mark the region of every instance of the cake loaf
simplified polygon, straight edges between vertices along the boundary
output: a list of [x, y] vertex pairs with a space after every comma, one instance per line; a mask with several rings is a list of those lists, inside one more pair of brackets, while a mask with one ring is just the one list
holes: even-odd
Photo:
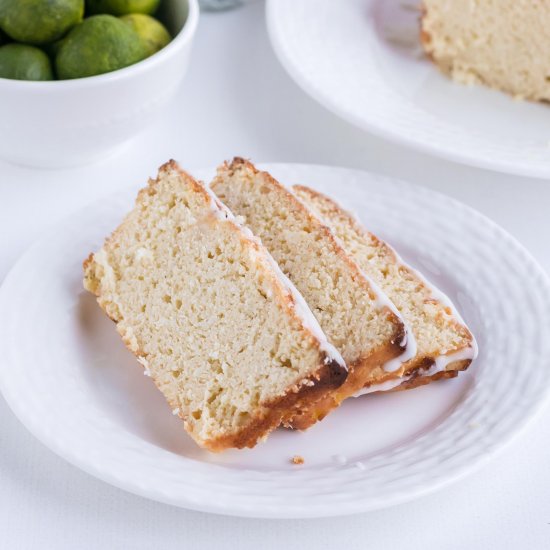
[[97, 296], [99, 304], [114, 322], [125, 344], [137, 357], [167, 400], [173, 412], [183, 419], [185, 428], [198, 444], [212, 451], [253, 446], [273, 429], [341, 385], [348, 374], [342, 357], [329, 343], [302, 297], [282, 273], [261, 243], [201, 184], [171, 161], [160, 168], [157, 178], [139, 193], [134, 208], [99, 250], [85, 261], [84, 287]]
[[287, 424], [301, 429], [320, 419], [343, 400], [368, 385], [382, 383], [400, 377], [403, 372], [402, 362], [415, 355], [414, 342], [409, 336], [399, 314], [391, 302], [345, 251], [327, 226], [292, 193], [266, 173], [259, 171], [248, 161], [236, 157], [230, 164], [225, 163], [219, 169], [210, 187], [236, 215], [243, 217], [246, 224], [258, 236], [284, 272], [302, 294], [329, 339], [341, 353], [349, 368], [349, 375], [345, 383], [326, 398], [328, 404], [317, 407], [307, 407], [300, 416], [306, 415], [313, 422], [301, 423], [293, 420]]
[[473, 337], [448, 298], [411, 267], [404, 263], [390, 246], [365, 229], [353, 216], [328, 197], [304, 186], [294, 186], [294, 192], [328, 224], [340, 240], [346, 250], [369, 276], [375, 280], [394, 303], [413, 332], [417, 346], [417, 354], [406, 363], [400, 380], [393, 380], [380, 385], [373, 384], [360, 390], [357, 395], [377, 391], [412, 388], [437, 379], [455, 377], [460, 370], [466, 369], [477, 354], [477, 347]]
[[550, 50], [550, 3], [543, 1], [493, 0], [476, 1], [468, 0], [423, 0], [423, 8], [421, 40], [425, 51], [441, 70], [459, 82], [468, 84], [481, 83], [507, 92], [517, 97], [535, 100], [550, 101], [550, 62], [548, 54]]

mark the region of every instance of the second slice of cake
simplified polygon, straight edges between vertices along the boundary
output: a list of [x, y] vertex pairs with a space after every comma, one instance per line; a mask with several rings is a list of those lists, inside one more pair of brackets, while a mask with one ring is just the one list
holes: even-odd
[[[211, 187], [220, 198], [236, 215], [244, 217], [244, 221], [261, 240], [284, 272], [303, 295], [323, 330], [342, 355], [350, 370], [347, 380], [338, 390], [327, 397], [328, 403], [322, 407], [308, 408], [308, 413], [312, 410], [316, 422], [343, 400], [367, 385], [381, 383], [402, 375], [402, 362], [415, 354], [415, 347], [398, 312], [390, 301], [363, 272], [337, 241], [330, 229], [292, 193], [266, 173], [259, 171], [248, 161], [238, 158], [220, 167]], [[311, 424], [302, 424], [292, 421], [293, 427], [304, 428]]]

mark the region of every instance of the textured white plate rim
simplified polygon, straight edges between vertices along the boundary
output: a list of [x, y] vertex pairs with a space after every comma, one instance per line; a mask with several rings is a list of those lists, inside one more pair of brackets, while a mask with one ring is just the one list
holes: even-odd
[[376, 510], [380, 510], [407, 503], [432, 494], [453, 484], [482, 469], [496, 457], [519, 438], [538, 419], [549, 400], [549, 391], [546, 392], [546, 397], [536, 404], [524, 420], [523, 424], [517, 426], [515, 431], [510, 433], [508, 439], [503, 439], [499, 446], [469, 465], [439, 481], [416, 491], [411, 491], [405, 496], [390, 498], [378, 503], [373, 502], [360, 508], [355, 507], [349, 510], [345, 505], [333, 510], [328, 513], [320, 514], [315, 510], [302, 509], [299, 514], [294, 513], [290, 514], [282, 507], [279, 514], [272, 513], [266, 514], [259, 510], [255, 513], [235, 509], [219, 508], [214, 504], [182, 503], [181, 499], [177, 500], [168, 498], [160, 492], [155, 494], [142, 489], [135, 484], [129, 482], [125, 483], [113, 476], [109, 476], [72, 453], [53, 439], [49, 439], [41, 432], [39, 428], [28, 422], [20, 404], [9, 399], [4, 392], [2, 378], [0, 376], [0, 391], [12, 411], [22, 425], [43, 445], [63, 460], [95, 478], [132, 494], [168, 505], [199, 512], [238, 517], [262, 519], [313, 519], [323, 517], [338, 517], [366, 513]]
[[[463, 478], [482, 467], [517, 438], [542, 411], [550, 396], [550, 383], [541, 389], [538, 401], [529, 403], [529, 408], [511, 431], [487, 452], [478, 455], [471, 461], [429, 484], [389, 498], [371, 499], [362, 503], [342, 503], [338, 507], [320, 513], [317, 508], [310, 509], [302, 508], [298, 511], [290, 507], [266, 513], [259, 506], [255, 511], [234, 509], [209, 501], [204, 503], [186, 502], [180, 498], [175, 499], [168, 497], [160, 491], [145, 490], [130, 480], [120, 480], [79, 456], [51, 435], [42, 431], [40, 425], [33, 422], [24, 403], [12, 399], [8, 387], [9, 374], [7, 369], [0, 369], [0, 390], [13, 412], [22, 424], [43, 444], [63, 459], [91, 475], [123, 490], [164, 503], [203, 512], [246, 517], [295, 518], [309, 518], [347, 515], [385, 508], [410, 501], [432, 493]], [[269, 169], [275, 170], [279, 167], [294, 166], [306, 169], [324, 169], [337, 170], [343, 173], [359, 173], [367, 177], [374, 177], [378, 181], [392, 182], [444, 200], [451, 204], [459, 205], [471, 215], [506, 236], [509, 243], [513, 242], [522, 253], [524, 259], [530, 262], [530, 267], [539, 275], [550, 293], [550, 280], [544, 270], [524, 247], [512, 236], [494, 222], [474, 209], [441, 193], [423, 188], [414, 184], [358, 170], [319, 165], [308, 165], [285, 163], [269, 163]], [[28, 248], [14, 265], [5, 278], [0, 289], [0, 312], [12, 281], [17, 278], [18, 267], [50, 234], [54, 234], [68, 221], [79, 216], [78, 212], [69, 216]], [[121, 193], [120, 191], [91, 204], [102, 203]], [[196, 170], [191, 173], [211, 173], [213, 170]], [[4, 320], [0, 319], [0, 329]]]
[[455, 162], [484, 169], [518, 175], [540, 178], [550, 178], [550, 161], [548, 168], [524, 165], [520, 166], [503, 158], [496, 159], [488, 157], [474, 156], [451, 147], [439, 147], [436, 142], [428, 143], [407, 137], [397, 131], [393, 131], [391, 126], [379, 124], [375, 119], [366, 120], [345, 108], [307, 78], [292, 59], [286, 52], [282, 42], [283, 38], [275, 29], [275, 14], [282, 6], [275, 0], [267, 0], [266, 7], [266, 23], [269, 37], [274, 51], [281, 64], [300, 88], [322, 106], [359, 129], [366, 130], [376, 136], [423, 153], [437, 156]]

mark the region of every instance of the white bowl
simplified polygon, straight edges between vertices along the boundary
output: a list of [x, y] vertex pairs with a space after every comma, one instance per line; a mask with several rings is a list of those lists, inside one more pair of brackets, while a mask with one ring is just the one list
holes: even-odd
[[0, 78], [0, 157], [11, 162], [35, 167], [58, 167], [79, 165], [110, 155], [145, 128], [174, 95], [187, 69], [190, 52], [198, 21], [199, 10], [197, 0], [163, 0], [162, 17], [174, 37], [170, 44], [154, 55], [134, 65], [102, 75], [71, 80], [41, 82], [12, 80]]

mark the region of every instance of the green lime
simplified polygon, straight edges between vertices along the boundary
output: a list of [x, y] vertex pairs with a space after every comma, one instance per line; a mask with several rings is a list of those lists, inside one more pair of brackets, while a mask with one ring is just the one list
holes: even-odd
[[84, 11], [84, 0], [0, 0], [0, 26], [4, 32], [16, 41], [38, 45], [49, 43], [61, 38], [68, 30], [82, 20]]
[[115, 15], [124, 15], [134, 13], [153, 14], [157, 9], [161, 0], [86, 0], [87, 9], [87, 13], [94, 14], [105, 13]]
[[120, 19], [130, 26], [136, 32], [140, 38], [147, 58], [163, 48], [170, 42], [171, 36], [165, 27], [157, 20], [149, 15], [141, 14], [131, 14], [120, 17]]
[[72, 29], [63, 41], [56, 57], [56, 66], [58, 79], [71, 79], [97, 75], [117, 70], [133, 64], [145, 58], [145, 53], [139, 37], [128, 25], [117, 18], [110, 15], [97, 15], [88, 18]]
[[19, 80], [52, 80], [53, 76], [51, 64], [49, 58], [43, 51], [36, 47], [22, 44], [15, 44], [11, 43], [0, 47], [0, 77], [5, 78]]

